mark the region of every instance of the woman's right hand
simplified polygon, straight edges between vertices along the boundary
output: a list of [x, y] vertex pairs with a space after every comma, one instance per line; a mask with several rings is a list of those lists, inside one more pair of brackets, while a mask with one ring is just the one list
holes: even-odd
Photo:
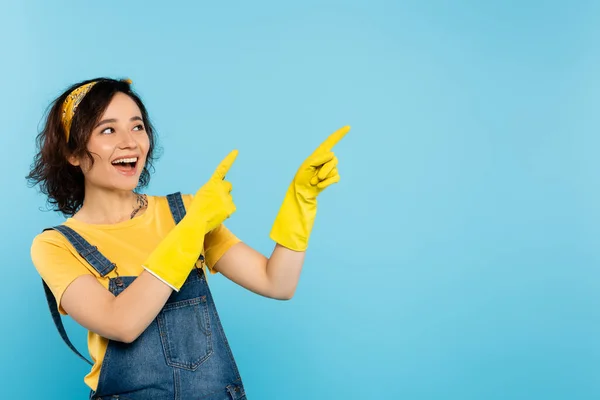
[[206, 223], [206, 234], [217, 227], [236, 211], [236, 207], [231, 196], [232, 184], [224, 179], [238, 154], [238, 150], [232, 150], [221, 162], [211, 177], [195, 194], [187, 212], [190, 217], [195, 220], [200, 219]]

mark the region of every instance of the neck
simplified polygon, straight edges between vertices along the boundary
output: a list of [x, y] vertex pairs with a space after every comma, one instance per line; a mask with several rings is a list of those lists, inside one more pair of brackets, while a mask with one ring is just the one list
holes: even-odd
[[[90, 188], [86, 187], [85, 198], [82, 206], [79, 211], [72, 217], [83, 222], [93, 224], [114, 224], [131, 219], [131, 214], [138, 205], [137, 195], [131, 191], [116, 191], [99, 188]], [[136, 214], [141, 215], [142, 211]]]

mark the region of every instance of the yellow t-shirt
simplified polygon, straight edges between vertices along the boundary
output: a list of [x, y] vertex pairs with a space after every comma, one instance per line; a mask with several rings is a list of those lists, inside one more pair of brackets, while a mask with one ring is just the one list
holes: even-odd
[[[31, 249], [32, 261], [40, 275], [46, 282], [56, 299], [60, 314], [67, 315], [59, 303], [65, 290], [78, 276], [93, 274], [104, 287], [108, 289], [109, 279], [118, 276], [137, 276], [144, 270], [142, 264], [154, 249], [175, 225], [166, 197], [162, 196], [148, 196], [148, 205], [146, 211], [138, 217], [117, 224], [103, 225], [87, 224], [71, 218], [67, 219], [63, 224], [73, 229], [91, 244], [97, 246], [99, 251], [112, 262], [117, 263], [117, 272], [113, 271], [103, 278], [82, 258], [63, 235], [53, 230], [45, 231], [34, 238]], [[204, 245], [205, 264], [213, 274], [212, 267], [228, 249], [240, 240], [223, 225], [220, 226], [206, 235]], [[88, 331], [88, 350], [94, 365], [84, 381], [92, 390], [96, 390], [103, 359], [109, 340]], [[192, 199], [192, 195], [183, 195], [184, 206], [188, 207]]]

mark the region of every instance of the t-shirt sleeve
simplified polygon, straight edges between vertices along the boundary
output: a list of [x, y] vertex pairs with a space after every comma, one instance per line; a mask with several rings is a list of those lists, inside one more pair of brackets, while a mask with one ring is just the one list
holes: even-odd
[[[234, 245], [242, 241], [223, 224], [222, 224], [213, 230], [205, 235], [204, 246], [205, 263], [211, 273], [215, 274], [219, 271], [214, 270], [214, 266], [225, 253]], [[193, 199], [193, 195], [182, 195], [185, 207], [188, 208], [190, 203]]]
[[242, 241], [234, 235], [225, 225], [221, 224], [216, 228], [205, 236], [204, 246], [206, 263], [212, 273], [218, 273], [214, 270], [214, 266], [225, 253], [234, 245]]
[[47, 231], [34, 238], [31, 248], [31, 256], [34, 266], [53, 294], [58, 305], [59, 312], [64, 315], [67, 315], [66, 311], [62, 308], [61, 304], [62, 296], [69, 285], [77, 278], [84, 275], [93, 275], [85, 266], [70, 250], [65, 242], [58, 237], [59, 233], [52, 231]]

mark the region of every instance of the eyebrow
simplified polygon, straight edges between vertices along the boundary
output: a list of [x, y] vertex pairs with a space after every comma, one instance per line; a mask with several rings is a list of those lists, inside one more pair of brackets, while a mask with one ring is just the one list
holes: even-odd
[[[99, 121], [94, 128], [96, 128], [104, 124], [117, 122], [117, 119], [105, 119], [100, 121]], [[138, 116], [135, 116], [131, 118], [130, 121], [142, 121], [143, 123], [143, 119], [142, 118]]]

